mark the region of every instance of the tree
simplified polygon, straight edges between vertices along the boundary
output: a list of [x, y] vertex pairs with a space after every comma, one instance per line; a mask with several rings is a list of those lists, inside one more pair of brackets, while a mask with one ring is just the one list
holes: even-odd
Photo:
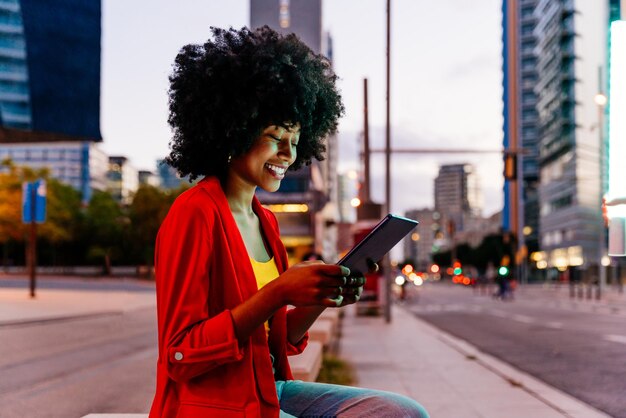
[[110, 275], [112, 259], [118, 255], [122, 240], [123, 229], [127, 221], [120, 206], [109, 193], [101, 191], [95, 191], [87, 207], [86, 213], [85, 232], [85, 239], [88, 244], [87, 259], [101, 259], [104, 264], [104, 275]]
[[153, 263], [154, 253], [154, 246], [159, 228], [171, 205], [177, 196], [189, 187], [183, 186], [177, 189], [165, 191], [155, 187], [147, 185], [142, 185], [137, 191], [129, 208], [129, 216], [131, 224], [131, 234], [130, 241], [135, 249], [139, 251], [138, 256], [138, 260], [143, 264], [151, 267]]
[[10, 159], [2, 161], [0, 166], [4, 172], [0, 174], [0, 242], [6, 243], [10, 240], [23, 241], [26, 233], [26, 228], [22, 221], [22, 182], [21, 173], [18, 167], [14, 165]]
[[41, 261], [48, 257], [47, 261], [54, 265], [58, 263], [57, 257], [60, 253], [62, 261], [73, 263], [82, 259], [85, 254], [79, 249], [84, 248], [79, 245], [70, 245], [80, 243], [81, 234], [83, 230], [85, 217], [82, 211], [81, 200], [81, 194], [71, 186], [62, 183], [55, 179], [48, 179], [47, 184], [47, 210], [46, 221], [38, 227], [38, 234], [42, 239]]

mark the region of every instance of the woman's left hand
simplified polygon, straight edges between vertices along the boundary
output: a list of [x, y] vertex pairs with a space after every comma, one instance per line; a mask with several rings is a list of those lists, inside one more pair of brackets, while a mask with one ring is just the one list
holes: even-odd
[[338, 307], [341, 307], [352, 304], [358, 301], [363, 291], [363, 287], [367, 279], [362, 275], [355, 275], [347, 277], [346, 284], [342, 287], [342, 291], [340, 295], [342, 299]]
[[[363, 291], [363, 287], [366, 282], [366, 278], [363, 274], [356, 272], [357, 273], [349, 276], [348, 275], [346, 283], [343, 287], [339, 298], [337, 299], [338, 303], [338, 307], [342, 307], [348, 305], [358, 302]], [[368, 259], [367, 261], [369, 269], [368, 273], [376, 273], [379, 269], [378, 264]]]

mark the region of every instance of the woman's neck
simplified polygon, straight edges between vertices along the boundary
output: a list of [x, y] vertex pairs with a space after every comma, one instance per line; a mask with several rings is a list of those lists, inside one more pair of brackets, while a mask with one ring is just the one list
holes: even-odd
[[249, 216], [253, 216], [252, 202], [254, 197], [256, 186], [251, 186], [247, 184], [239, 179], [236, 179], [231, 176], [225, 181], [224, 192], [231, 211], [234, 214]]

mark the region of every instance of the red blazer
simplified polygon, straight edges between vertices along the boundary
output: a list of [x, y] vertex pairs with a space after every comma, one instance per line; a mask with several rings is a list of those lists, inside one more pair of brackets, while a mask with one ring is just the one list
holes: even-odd
[[[289, 313], [284, 306], [272, 317], [269, 344], [262, 324], [242, 346], [238, 344], [230, 311], [257, 292], [256, 281], [246, 248], [219, 182], [216, 178], [206, 178], [177, 198], [160, 228], [156, 242], [155, 257], [159, 352], [156, 391], [150, 414], [150, 418], [217, 417], [279, 417], [279, 407], [270, 357], [270, 351], [275, 359], [276, 379], [293, 379], [286, 355], [300, 354], [306, 345], [307, 335], [295, 347], [287, 342], [286, 322]], [[262, 207], [255, 196], [252, 207], [260, 220], [262, 229], [281, 273], [288, 267], [286, 252], [279, 238], [278, 224], [273, 214]]]

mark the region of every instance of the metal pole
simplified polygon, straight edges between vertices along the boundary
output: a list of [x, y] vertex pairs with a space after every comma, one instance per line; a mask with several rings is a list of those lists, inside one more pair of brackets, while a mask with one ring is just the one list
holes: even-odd
[[36, 277], [36, 230], [37, 228], [35, 220], [36, 214], [36, 195], [37, 191], [35, 186], [30, 187], [31, 207], [30, 237], [29, 262], [30, 288], [30, 297], [35, 299]]
[[[386, 29], [386, 120], [385, 163], [385, 197], [386, 211], [388, 214], [391, 210], [391, 190], [390, 167], [391, 144], [390, 137], [390, 54], [391, 56], [390, 48], [391, 0], [387, 0], [386, 15], [387, 22]], [[390, 253], [385, 256], [385, 300], [385, 319], [387, 323], [391, 323], [391, 280], [392, 276], [391, 267], [392, 269]]]
[[[601, 299], [602, 295], [605, 290], [607, 280], [606, 269], [602, 262], [607, 252], [606, 245], [606, 230], [603, 217], [601, 217], [599, 240], [598, 269], [599, 275], [598, 284], [597, 299]], [[599, 192], [600, 207], [602, 207], [603, 196], [604, 192], [604, 150], [605, 146], [604, 141], [604, 122], [603, 118], [604, 114], [604, 108], [602, 102], [598, 102], [598, 121], [599, 143], [599, 175], [600, 179]], [[597, 95], [602, 95], [602, 67], [600, 66], [598, 70], [600, 93]]]
[[368, 82], [367, 78], [363, 78], [364, 98], [364, 170], [364, 181], [362, 195], [363, 202], [369, 203], [371, 201], [370, 194], [370, 156], [369, 133], [368, 103]]

